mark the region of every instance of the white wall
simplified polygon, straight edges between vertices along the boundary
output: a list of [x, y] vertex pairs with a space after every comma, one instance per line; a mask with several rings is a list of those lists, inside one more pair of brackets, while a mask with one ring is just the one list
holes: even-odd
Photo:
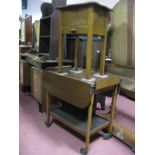
[[36, 20], [40, 20], [41, 16], [42, 16], [41, 12], [40, 7], [43, 2], [50, 2], [51, 4], [52, 0], [28, 0], [27, 9], [22, 10], [22, 17], [26, 17], [25, 16], [26, 13], [30, 15], [32, 15], [32, 22], [34, 22]]
[[[41, 16], [41, 12], [40, 7], [43, 2], [50, 2], [51, 4], [52, 0], [28, 0], [27, 9], [22, 10], [22, 17], [26, 17], [25, 16], [26, 13], [30, 15], [32, 15], [32, 22], [34, 22], [36, 20], [40, 20]], [[70, 4], [83, 3], [91, 1], [91, 2], [94, 1], [106, 6], [110, 7], [108, 8], [113, 8], [113, 6], [120, 0], [67, 0], [67, 4]]]
[[119, 0], [67, 0], [67, 4], [72, 4], [81, 3], [92, 2], [96, 2], [102, 5], [106, 6], [110, 8], [113, 8], [114, 6]]

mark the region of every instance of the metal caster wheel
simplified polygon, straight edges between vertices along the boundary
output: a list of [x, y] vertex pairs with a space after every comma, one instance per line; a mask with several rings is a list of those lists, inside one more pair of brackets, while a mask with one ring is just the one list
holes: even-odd
[[45, 121], [46, 128], [47, 126], [48, 128], [52, 125], [53, 121], [54, 120], [49, 120]]
[[103, 133], [103, 139], [106, 140], [110, 139], [111, 137], [112, 136], [108, 133]]
[[42, 113], [43, 113], [43, 108], [42, 104], [38, 103], [39, 112]]
[[83, 155], [87, 155], [88, 151], [88, 148], [84, 147], [83, 146], [80, 150], [80, 153]]

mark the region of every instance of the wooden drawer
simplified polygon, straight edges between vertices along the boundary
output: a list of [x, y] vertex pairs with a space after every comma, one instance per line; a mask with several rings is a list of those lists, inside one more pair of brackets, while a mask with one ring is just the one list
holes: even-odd
[[62, 26], [71, 26], [69, 27], [76, 26], [87, 26], [88, 24], [88, 8], [82, 7], [84, 8], [77, 7], [79, 8], [71, 8], [63, 11], [62, 18]]
[[[93, 34], [96, 35], [105, 35], [105, 20], [106, 10], [103, 9], [103, 8], [91, 5], [87, 5], [80, 7], [80, 6], [68, 8], [67, 7], [61, 10], [62, 12], [62, 29], [63, 33], [76, 34], [87, 34], [90, 20], [89, 16], [93, 14], [94, 18], [93, 25]], [[88, 9], [92, 8], [91, 11]]]
[[76, 26], [71, 26], [73, 27], [68, 26], [64, 26], [62, 30], [62, 33], [69, 34], [87, 34], [88, 30], [88, 26], [78, 26], [80, 27]]

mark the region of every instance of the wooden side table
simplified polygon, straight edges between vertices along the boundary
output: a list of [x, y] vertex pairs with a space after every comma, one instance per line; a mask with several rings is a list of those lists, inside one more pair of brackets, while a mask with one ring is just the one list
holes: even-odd
[[[109, 13], [110, 9], [106, 7], [100, 5], [96, 3], [86, 3], [84, 4], [72, 5], [64, 7], [59, 7], [60, 11], [59, 38], [59, 72], [62, 72], [62, 66], [64, 50], [64, 36], [65, 34], [76, 35], [87, 35], [88, 39], [87, 41], [86, 58], [86, 77], [88, 80], [91, 76], [92, 70], [91, 72], [92, 63], [93, 35], [98, 35], [102, 37], [102, 44], [103, 44], [101, 53], [100, 66], [99, 71], [102, 76], [104, 73], [105, 60], [106, 46], [106, 41], [107, 37], [106, 32], [106, 28], [107, 22], [109, 18]], [[79, 41], [78, 36], [76, 40], [75, 54], [74, 63], [74, 67], [77, 68], [77, 54]]]

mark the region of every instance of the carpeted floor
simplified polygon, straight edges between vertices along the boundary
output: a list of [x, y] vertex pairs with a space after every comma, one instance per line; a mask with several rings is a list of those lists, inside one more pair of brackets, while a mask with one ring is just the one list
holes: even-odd
[[[20, 114], [19, 121], [20, 132], [19, 138], [20, 136], [19, 143], [19, 155], [80, 155], [79, 151], [82, 146], [84, 146], [84, 142], [80, 137], [64, 128], [56, 123], [53, 123], [51, 127], [47, 128], [44, 124], [45, 118], [45, 114], [38, 113], [38, 107], [35, 100], [30, 96], [25, 95], [20, 90], [19, 110]], [[132, 155], [134, 154], [129, 147], [122, 143], [120, 141], [113, 137], [109, 140], [103, 140], [103, 138], [98, 136], [93, 139], [90, 144], [90, 147], [88, 155]], [[129, 128], [134, 131], [134, 102], [119, 95], [117, 99], [118, 121], [120, 122], [125, 126]], [[110, 98], [106, 98], [107, 105], [111, 103]]]

